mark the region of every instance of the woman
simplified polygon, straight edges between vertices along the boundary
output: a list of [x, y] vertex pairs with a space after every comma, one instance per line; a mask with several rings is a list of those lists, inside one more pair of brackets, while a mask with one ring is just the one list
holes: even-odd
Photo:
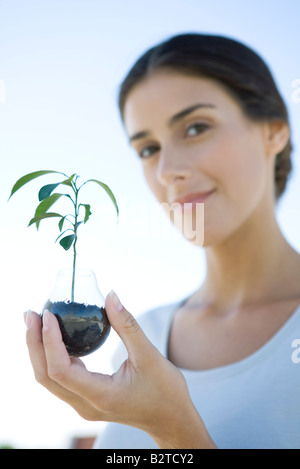
[[[127, 348], [124, 359], [121, 351], [116, 373], [110, 376], [88, 372], [80, 360], [68, 357], [55, 317], [49, 313], [45, 317], [42, 331], [40, 319], [35, 313], [26, 313], [27, 339], [30, 356], [37, 380], [87, 419], [111, 422], [95, 446], [101, 448], [300, 448], [299, 370], [292, 360], [292, 342], [300, 333], [300, 257], [284, 238], [275, 218], [276, 203], [284, 191], [291, 168], [290, 156], [291, 148], [287, 110], [266, 65], [251, 49], [225, 37], [195, 34], [186, 34], [173, 37], [146, 52], [131, 69], [121, 86], [119, 100], [121, 116], [131, 144], [141, 159], [146, 181], [160, 204], [174, 205], [173, 218], [181, 213], [183, 236], [187, 225], [193, 226], [194, 233], [204, 228], [204, 238], [195, 236], [188, 241], [204, 247], [207, 263], [205, 280], [196, 292], [178, 304], [166, 306], [145, 314], [137, 322], [121, 304], [113, 291], [106, 299], [106, 308], [111, 323]], [[204, 204], [204, 227], [197, 211], [197, 204]]]

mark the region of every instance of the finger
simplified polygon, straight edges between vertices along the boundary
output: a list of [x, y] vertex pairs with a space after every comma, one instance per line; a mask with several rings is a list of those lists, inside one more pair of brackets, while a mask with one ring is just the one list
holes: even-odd
[[[90, 420], [95, 420], [95, 408], [92, 406], [79, 396], [75, 394], [51, 379], [48, 374], [48, 367], [43, 343], [41, 321], [41, 317], [36, 313], [30, 311], [25, 315], [26, 317], [25, 321], [27, 326], [26, 339], [30, 359], [36, 380], [53, 394], [70, 405], [83, 417]], [[79, 365], [79, 360], [75, 360]], [[81, 362], [80, 366], [84, 366]]]
[[[56, 367], [56, 363], [61, 363], [62, 369], [66, 369], [70, 367], [72, 362], [70, 357], [67, 351], [64, 343], [62, 339], [62, 335], [59, 327], [58, 322], [54, 315], [47, 310], [44, 310], [43, 317], [42, 338], [46, 357], [47, 363], [48, 374], [53, 378], [54, 373], [60, 369]], [[51, 350], [51, 354], [49, 355], [49, 350]], [[59, 381], [59, 376], [58, 379], [54, 381]]]
[[48, 311], [43, 314], [43, 329], [42, 336], [49, 378], [64, 388], [79, 396], [92, 402], [98, 402], [101, 397], [105, 398], [106, 394], [109, 393], [109, 384], [111, 381], [111, 376], [95, 373], [91, 373], [76, 360], [71, 360], [69, 355], [63, 342], [61, 333], [58, 322], [54, 315]]
[[143, 331], [131, 313], [128, 312], [121, 303], [115, 292], [112, 290], [109, 294], [106, 299], [105, 307], [107, 312], [108, 318], [112, 326], [124, 343], [130, 358], [135, 361], [136, 366], [140, 360], [150, 355], [149, 352], [155, 352], [156, 350]]
[[47, 365], [43, 345], [42, 338], [41, 317], [35, 312], [30, 311], [26, 313], [26, 318], [25, 320], [27, 328], [26, 335], [26, 341], [29, 353], [29, 357], [32, 365], [36, 380], [41, 384], [43, 384], [47, 381], [48, 377], [47, 372]]
[[31, 364], [32, 364], [35, 376], [38, 382], [49, 388], [52, 384], [48, 374], [48, 366], [44, 347], [42, 329], [42, 319], [38, 314], [33, 312], [27, 313], [26, 321], [27, 329], [26, 338]]

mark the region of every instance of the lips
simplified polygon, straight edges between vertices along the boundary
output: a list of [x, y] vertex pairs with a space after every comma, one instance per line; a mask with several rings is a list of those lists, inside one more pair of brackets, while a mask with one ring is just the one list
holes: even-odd
[[178, 203], [183, 206], [185, 204], [189, 204], [202, 203], [206, 201], [213, 192], [215, 192], [215, 188], [214, 190], [204, 192], [200, 192], [192, 193], [186, 195], [175, 199], [173, 203]]

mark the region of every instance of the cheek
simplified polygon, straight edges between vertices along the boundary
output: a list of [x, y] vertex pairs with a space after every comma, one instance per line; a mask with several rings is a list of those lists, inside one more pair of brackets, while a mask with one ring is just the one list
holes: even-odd
[[266, 187], [267, 167], [262, 147], [259, 142], [255, 142], [250, 138], [247, 139], [240, 136], [238, 139], [223, 139], [221, 147], [215, 148], [214, 152], [210, 154], [211, 159], [210, 174], [215, 179], [218, 190], [215, 197], [205, 205], [205, 245], [211, 245], [219, 243], [242, 225], [251, 215], [262, 199]]
[[156, 176], [156, 172], [152, 165], [145, 164], [143, 167], [143, 172], [145, 180], [150, 190], [158, 201], [161, 202], [165, 202], [166, 192], [164, 188], [158, 181]]
[[250, 197], [252, 193], [260, 194], [263, 189], [266, 176], [266, 162], [264, 157], [262, 144], [258, 138], [253, 138], [252, 133], [251, 135], [235, 132], [235, 134], [230, 136], [227, 134], [218, 148], [213, 159], [214, 163], [214, 171], [222, 190], [231, 198], [233, 198], [236, 202], [244, 200]]

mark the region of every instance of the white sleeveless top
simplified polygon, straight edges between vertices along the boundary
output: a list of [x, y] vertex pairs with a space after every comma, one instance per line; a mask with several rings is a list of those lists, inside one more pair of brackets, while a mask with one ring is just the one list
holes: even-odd
[[[181, 370], [186, 379], [192, 401], [202, 418], [213, 440], [219, 449], [300, 449], [300, 305], [276, 334], [256, 352], [246, 358], [232, 364], [202, 371]], [[109, 423], [93, 444], [95, 449], [157, 449], [155, 442], [143, 431], [121, 424]], [[167, 356], [168, 337], [174, 314], [183, 302], [179, 302], [152, 310], [138, 317], [138, 322], [150, 340], [164, 356]], [[127, 356], [125, 348], [122, 343], [112, 362], [116, 371]]]

